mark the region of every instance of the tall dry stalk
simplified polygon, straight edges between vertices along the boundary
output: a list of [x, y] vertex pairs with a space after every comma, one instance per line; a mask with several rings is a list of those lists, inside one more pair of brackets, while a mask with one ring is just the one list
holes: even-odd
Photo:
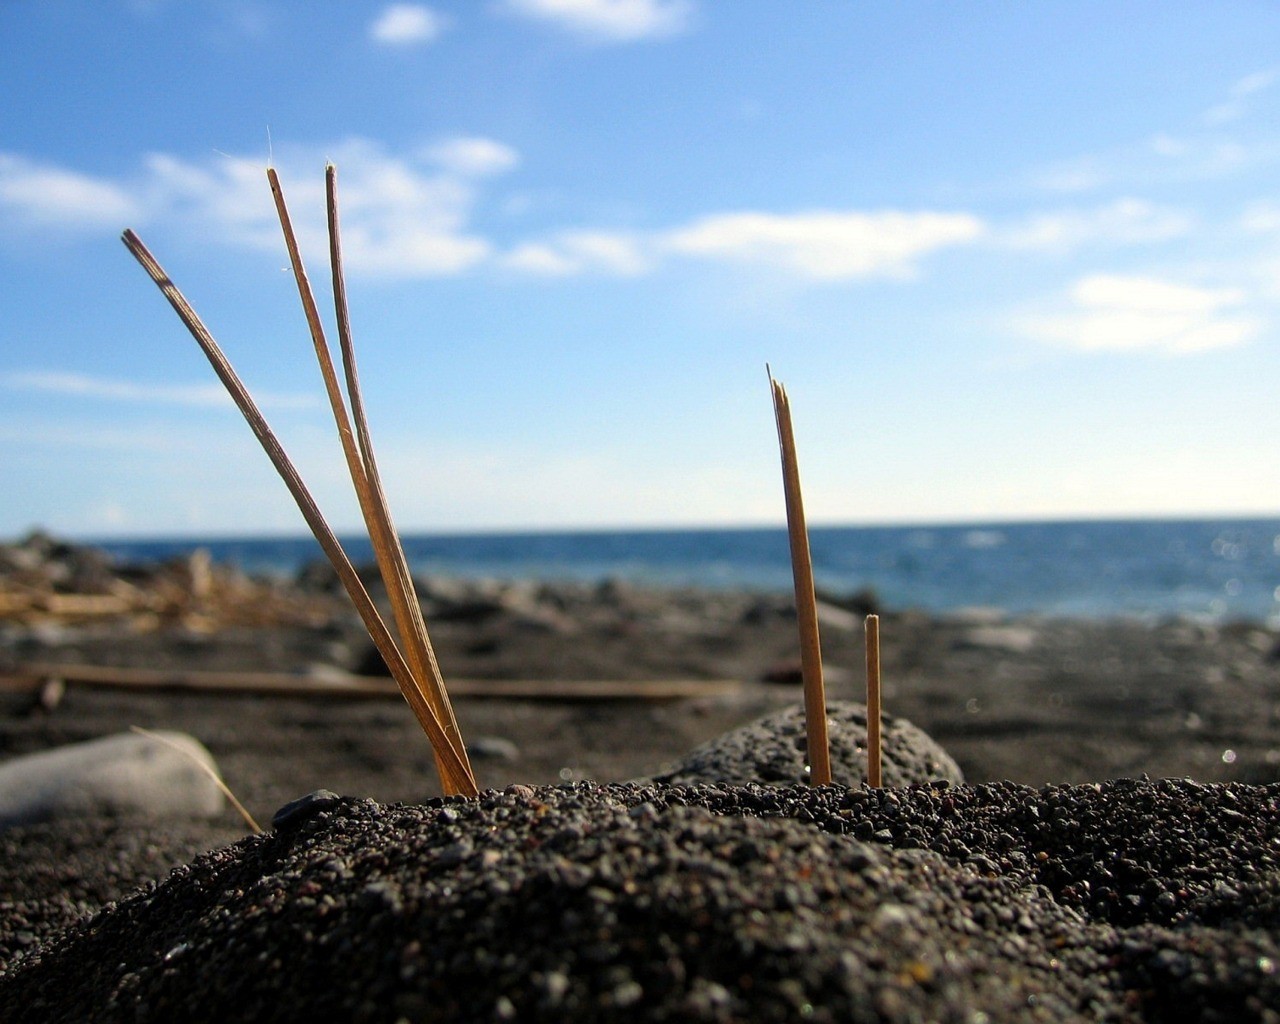
[[443, 791], [447, 794], [477, 795], [478, 789], [413, 591], [402, 547], [390, 518], [374, 461], [357, 380], [346, 306], [337, 223], [336, 175], [330, 166], [327, 176], [332, 272], [347, 382], [359, 434], [358, 448], [277, 178], [273, 168], [267, 171], [295, 277], [349, 469], [396, 618], [404, 651], [395, 641], [346, 554], [284, 450], [213, 337], [169, 277], [132, 230], [125, 231], [123, 241], [173, 307], [210, 362], [294, 498], [304, 518], [345, 587], [376, 646], [433, 747]]
[[881, 746], [881, 690], [879, 616], [872, 614], [865, 617], [867, 696], [866, 705], [867, 727], [868, 785], [873, 788], [881, 788], [882, 751]]
[[823, 673], [812, 562], [802, 499], [797, 457], [789, 401], [785, 389], [769, 372], [769, 376], [781, 453], [785, 500], [800, 642], [808, 757], [811, 785], [828, 785], [832, 783]]

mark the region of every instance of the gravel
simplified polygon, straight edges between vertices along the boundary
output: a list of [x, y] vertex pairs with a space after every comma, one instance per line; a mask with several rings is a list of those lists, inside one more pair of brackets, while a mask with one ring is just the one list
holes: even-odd
[[1082, 786], [929, 785], [877, 791], [841, 787], [634, 784], [507, 788], [472, 799], [392, 806], [322, 794], [292, 806], [273, 831], [209, 853], [47, 941], [21, 947], [0, 970], [0, 1019], [53, 1021], [402, 1020], [835, 1021], [1280, 1021], [1280, 786], [1122, 780]]

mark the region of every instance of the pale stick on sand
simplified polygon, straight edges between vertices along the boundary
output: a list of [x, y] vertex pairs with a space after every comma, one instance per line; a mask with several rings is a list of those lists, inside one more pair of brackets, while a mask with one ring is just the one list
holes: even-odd
[[[447, 729], [433, 705], [431, 678], [415, 675], [370, 598], [351, 563], [284, 450], [212, 336], [169, 277], [132, 230], [125, 231], [123, 241], [173, 307], [210, 362], [291, 493], [309, 527], [343, 583], [376, 646], [433, 747], [445, 794], [477, 795], [478, 788], [455, 725]], [[363, 466], [352, 474], [358, 490], [362, 489]], [[307, 317], [310, 324], [315, 305], [311, 302]]]
[[867, 721], [867, 783], [872, 788], [881, 788], [881, 690], [879, 624], [879, 615], [871, 614], [865, 618], [867, 689], [866, 711]]
[[785, 499], [800, 639], [806, 726], [811, 785], [828, 785], [832, 783], [823, 675], [816, 601], [810, 548], [805, 520], [789, 401], [784, 388], [768, 371], [781, 453]]

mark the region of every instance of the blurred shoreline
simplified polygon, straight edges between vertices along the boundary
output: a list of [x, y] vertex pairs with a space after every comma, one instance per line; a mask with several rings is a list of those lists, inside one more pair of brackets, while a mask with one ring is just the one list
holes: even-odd
[[[314, 564], [293, 582], [255, 578], [199, 555], [147, 566], [118, 563], [95, 549], [52, 542], [21, 557], [0, 576], [0, 674], [16, 677], [30, 666], [80, 665], [189, 672], [272, 673], [286, 681], [286, 695], [117, 691], [73, 685], [48, 708], [29, 687], [5, 690], [0, 750], [7, 757], [137, 726], [182, 729], [203, 740], [261, 813], [317, 785], [386, 800], [421, 800], [435, 787], [429, 749], [399, 697], [336, 701], [288, 695], [287, 683], [336, 685], [385, 671], [330, 569]], [[1006, 779], [1031, 785], [1092, 781], [1143, 774], [1258, 783], [1280, 781], [1280, 630], [1265, 622], [1067, 618], [976, 609], [944, 615], [882, 608], [872, 594], [824, 594], [820, 618], [829, 699], [862, 700], [864, 613], [880, 612], [885, 711], [914, 722], [945, 746], [971, 781]], [[775, 592], [641, 587], [615, 580], [558, 584], [424, 577], [418, 583], [432, 639], [447, 681], [548, 681], [562, 692], [539, 698], [467, 696], [456, 700], [465, 737], [478, 743], [481, 784], [617, 781], [653, 773], [697, 744], [800, 699], [795, 615], [790, 595]], [[648, 680], [731, 682], [723, 693], [681, 700], [647, 700], [617, 692], [616, 700], [574, 697], [574, 684], [601, 686]], [[380, 599], [376, 574], [362, 570], [372, 594]]]
[[[1154, 519], [813, 528], [810, 532], [817, 585], [834, 594], [873, 592], [884, 607], [946, 614], [973, 607], [998, 608], [1010, 614], [1087, 618], [1134, 617], [1153, 621], [1172, 616], [1217, 623], [1234, 620], [1280, 621], [1280, 518]], [[598, 583], [609, 580], [647, 587], [791, 592], [791, 572], [785, 531], [779, 527], [519, 532], [438, 535], [406, 534], [403, 542], [414, 573], [433, 578], [557, 583]], [[181, 558], [202, 546], [214, 563], [233, 565], [250, 574], [290, 580], [321, 555], [313, 540], [305, 537], [111, 541], [102, 546], [120, 560], [152, 562]], [[367, 538], [342, 538], [355, 564], [373, 561]]]

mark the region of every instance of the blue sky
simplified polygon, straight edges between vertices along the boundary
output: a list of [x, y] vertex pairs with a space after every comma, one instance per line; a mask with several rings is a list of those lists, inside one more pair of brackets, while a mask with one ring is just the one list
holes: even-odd
[[293, 533], [305, 529], [288, 496], [181, 325], [117, 239], [132, 226], [191, 300], [255, 394], [337, 528], [358, 524], [264, 178], [268, 162], [280, 172], [324, 308], [323, 171], [337, 163], [353, 323], [373, 432], [397, 522], [406, 530], [779, 523], [784, 515], [765, 361], [790, 391], [811, 522], [861, 523], [1278, 512], [1280, 412], [1280, 8], [1269, 2], [890, 3], [675, 0], [478, 0], [408, 4], [211, 0], [11, 0], [0, 5], [0, 438], [0, 536], [38, 525], [80, 536]]

